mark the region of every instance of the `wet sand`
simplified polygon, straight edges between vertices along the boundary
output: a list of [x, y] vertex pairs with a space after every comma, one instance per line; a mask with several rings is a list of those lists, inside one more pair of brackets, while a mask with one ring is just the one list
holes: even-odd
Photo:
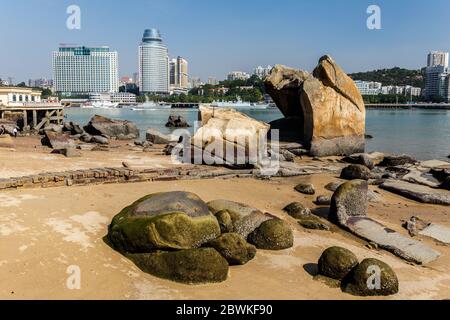
[[[367, 257], [375, 257], [388, 263], [398, 275], [400, 283], [400, 293], [394, 296], [375, 299], [444, 299], [450, 297], [450, 267], [449, 248], [425, 237], [417, 238], [443, 254], [438, 260], [425, 267], [412, 265], [386, 251], [368, 249], [365, 242], [343, 231], [333, 232], [305, 230], [282, 211], [283, 207], [296, 200], [313, 209], [315, 196], [304, 196], [294, 191], [293, 187], [300, 182], [311, 182], [315, 184], [318, 194], [332, 194], [323, 188], [328, 182], [339, 180], [331, 174], [321, 174], [312, 176], [266, 181], [251, 179], [228, 179], [161, 182], [38, 189], [2, 192], [0, 198], [0, 299], [361, 299], [341, 292], [313, 279], [312, 273], [323, 250], [330, 246], [343, 246], [353, 251], [361, 260]], [[142, 196], [155, 192], [177, 190], [194, 192], [206, 201], [217, 199], [227, 199], [242, 202], [273, 214], [288, 221], [294, 230], [295, 241], [293, 249], [277, 252], [258, 250], [256, 258], [244, 266], [231, 267], [228, 280], [218, 284], [190, 286], [163, 280], [142, 272], [131, 262], [105, 244], [102, 239], [106, 235], [109, 222], [120, 210]], [[145, 161], [161, 166], [170, 166], [170, 158], [142, 153], [131, 154], [126, 148], [110, 152], [83, 152], [83, 158], [65, 159], [59, 155], [49, 155], [47, 150], [28, 152], [29, 142], [21, 149], [19, 145], [16, 152], [0, 151], [1, 174], [8, 175], [7, 170], [20, 170], [26, 168], [41, 172], [46, 163], [53, 170], [68, 169], [77, 166], [98, 167], [103, 163], [120, 165], [126, 155], [133, 158], [138, 163]], [[448, 226], [450, 211], [447, 207], [420, 204], [380, 190], [382, 197], [380, 202], [369, 204], [369, 215], [404, 235], [408, 234], [401, 226], [401, 220], [415, 216]], [[81, 290], [71, 290], [66, 286], [68, 266], [78, 266], [81, 271]], [[16, 166], [7, 161], [13, 154]], [[52, 159], [41, 159], [45, 154]]]

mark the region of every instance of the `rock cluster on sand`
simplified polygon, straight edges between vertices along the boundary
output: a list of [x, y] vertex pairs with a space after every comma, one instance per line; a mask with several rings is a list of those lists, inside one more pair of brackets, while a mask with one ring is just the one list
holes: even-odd
[[289, 128], [293, 127], [292, 122], [297, 124], [296, 133], [310, 150], [312, 156], [347, 155], [359, 152], [364, 152], [365, 140], [365, 106], [361, 95], [352, 79], [328, 56], [324, 56], [320, 60], [312, 75], [307, 72], [276, 65], [265, 82], [267, 91], [271, 96], [285, 117], [286, 122], [291, 121]]
[[318, 262], [319, 275], [340, 281], [342, 290], [348, 293], [359, 296], [387, 296], [397, 294], [399, 290], [399, 282], [395, 273], [389, 265], [377, 259], [365, 259], [360, 264], [354, 253], [345, 248], [337, 247], [332, 247], [325, 250], [322, 254]]
[[[273, 250], [277, 250], [292, 246], [293, 237], [291, 228], [283, 221], [241, 204], [219, 200], [207, 204], [194, 194], [186, 192], [169, 192], [149, 195], [137, 201], [115, 216], [109, 228], [108, 239], [113, 247], [136, 263], [142, 270], [156, 276], [184, 283], [197, 283], [220, 282], [227, 279], [229, 265], [242, 265], [253, 259], [256, 253], [256, 247]], [[255, 238], [254, 245], [247, 242], [251, 239]]]
[[132, 122], [124, 120], [115, 120], [104, 117], [103, 116], [95, 115], [84, 128], [87, 133], [94, 136], [104, 136], [121, 140], [131, 140], [139, 138], [139, 131], [136, 125]]

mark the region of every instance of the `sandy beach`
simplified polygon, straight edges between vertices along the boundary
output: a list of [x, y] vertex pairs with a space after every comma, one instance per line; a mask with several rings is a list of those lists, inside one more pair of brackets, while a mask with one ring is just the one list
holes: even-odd
[[[310, 176], [272, 179], [268, 181], [252, 179], [222, 179], [116, 184], [8, 191], [0, 193], [0, 283], [0, 298], [7, 299], [264, 299], [360, 299], [313, 279], [317, 261], [324, 250], [331, 246], [342, 246], [354, 252], [360, 260], [367, 257], [375, 257], [389, 264], [397, 274], [401, 288], [397, 295], [379, 299], [445, 299], [450, 297], [450, 249], [425, 236], [416, 238], [441, 253], [440, 259], [425, 266], [412, 265], [384, 250], [369, 249], [366, 242], [337, 228], [331, 232], [306, 230], [281, 210], [289, 203], [297, 201], [312, 209], [318, 208], [313, 203], [315, 196], [300, 195], [293, 187], [301, 182], [311, 182], [316, 186], [317, 194], [332, 195], [323, 187], [330, 181], [339, 181], [337, 174], [317, 174]], [[195, 193], [205, 200], [224, 199], [242, 202], [288, 221], [294, 231], [294, 247], [280, 252], [258, 250], [256, 258], [245, 265], [231, 268], [228, 279], [224, 283], [190, 286], [171, 282], [143, 273], [130, 261], [109, 247], [103, 240], [112, 217], [129, 204], [145, 195], [163, 191], [187, 191]], [[82, 158], [68, 158], [50, 153], [50, 149], [41, 146], [38, 138], [26, 137], [16, 139], [16, 151], [0, 151], [0, 178], [60, 170], [70, 170], [121, 165], [123, 161], [142, 167], [171, 167], [170, 157], [154, 153], [131, 152], [125, 142], [109, 151], [83, 152]], [[381, 194], [380, 202], [369, 203], [369, 216], [404, 235], [409, 236], [400, 224], [414, 215], [450, 228], [448, 207], [421, 204], [370, 186]], [[66, 284], [69, 275], [67, 271], [70, 266], [78, 266], [81, 271], [81, 289], [69, 290]]]

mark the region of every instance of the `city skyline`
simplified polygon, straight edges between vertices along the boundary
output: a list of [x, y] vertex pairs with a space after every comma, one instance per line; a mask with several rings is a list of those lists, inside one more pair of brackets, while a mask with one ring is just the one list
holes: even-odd
[[[38, 9], [27, 10], [29, 1], [20, 0], [3, 5], [7, 11], [22, 13], [22, 19], [3, 19], [0, 23], [1, 30], [14, 30], [5, 34], [5, 43], [9, 43], [8, 49], [0, 53], [0, 78], [13, 77], [15, 83], [35, 78], [51, 78], [51, 53], [62, 43], [74, 43], [86, 46], [97, 46], [106, 45], [119, 52], [120, 76], [133, 74], [138, 70], [136, 49], [145, 28], [154, 27], [160, 30], [170, 51], [170, 57], [183, 56], [190, 62], [190, 76], [198, 76], [204, 81], [210, 77], [225, 79], [228, 72], [235, 70], [250, 72], [257, 66], [279, 63], [298, 68], [311, 70], [317, 62], [317, 56], [328, 53], [340, 62], [348, 73], [398, 66], [411, 69], [419, 69], [427, 64], [423, 57], [430, 51], [450, 51], [450, 36], [445, 32], [450, 25], [444, 14], [450, 7], [448, 1], [434, 0], [433, 19], [429, 19], [426, 3], [416, 3], [412, 7], [408, 1], [378, 1], [382, 14], [382, 30], [368, 30], [366, 25], [368, 1], [351, 1], [343, 8], [332, 1], [317, 3], [298, 1], [285, 1], [282, 6], [274, 8], [272, 2], [264, 1], [251, 4], [234, 1], [223, 3], [212, 3], [201, 0], [193, 3], [185, 0], [173, 1], [139, 1], [132, 7], [118, 1], [111, 1], [107, 7], [102, 2], [94, 3], [82, 0], [76, 2], [81, 9], [81, 30], [70, 30], [66, 28], [67, 8], [72, 2], [43, 0]], [[20, 42], [19, 37], [28, 40]]]

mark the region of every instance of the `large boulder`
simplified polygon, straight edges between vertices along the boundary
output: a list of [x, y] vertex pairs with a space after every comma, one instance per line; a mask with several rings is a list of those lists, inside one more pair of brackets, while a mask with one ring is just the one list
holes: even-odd
[[257, 209], [244, 204], [227, 200], [215, 200], [207, 203], [209, 208], [218, 218], [222, 228], [228, 232], [234, 232], [239, 234], [245, 238], [267, 220], [274, 219], [271, 215], [266, 214]]
[[190, 127], [190, 126], [187, 121], [183, 116], [179, 115], [170, 115], [168, 119], [168, 121], [165, 126], [171, 128], [186, 128]]
[[248, 236], [248, 242], [254, 245], [259, 249], [270, 250], [282, 250], [287, 249], [292, 247], [294, 242], [293, 232], [291, 228], [288, 223], [280, 219], [272, 219], [262, 223], [259, 227]]
[[345, 292], [359, 296], [387, 296], [397, 294], [399, 290], [399, 282], [395, 273], [389, 265], [377, 259], [365, 259], [358, 266], [357, 265], [343, 281], [343, 288]]
[[191, 140], [192, 148], [192, 158], [196, 164], [199, 153], [204, 163], [212, 165], [226, 165], [230, 166], [235, 165], [254, 165], [258, 163], [266, 149], [263, 145], [270, 127], [268, 124], [251, 118], [244, 114], [232, 109], [218, 109], [202, 106], [199, 114], [202, 125]]
[[347, 249], [339, 247], [332, 247], [325, 250], [322, 254], [318, 262], [319, 274], [334, 279], [338, 280], [342, 280], [354, 267], [358, 265], [358, 260], [356, 256], [352, 252]]
[[71, 149], [75, 149], [76, 147], [75, 141], [71, 138], [69, 133], [59, 133], [52, 131], [45, 131], [44, 136], [41, 141], [42, 144], [51, 148], [55, 150]]
[[228, 273], [228, 262], [214, 248], [200, 248], [178, 251], [168, 252], [162, 251], [153, 253], [135, 254], [128, 255], [129, 258], [143, 271], [158, 277], [188, 284], [196, 284], [222, 282], [226, 280]]
[[88, 124], [84, 128], [85, 131], [90, 134], [96, 136], [104, 136], [113, 137], [119, 139], [127, 140], [136, 139], [139, 137], [139, 131], [136, 125], [132, 122], [125, 120], [114, 120], [102, 116], [96, 115], [91, 118]]
[[368, 198], [367, 194], [368, 190], [368, 185], [367, 181], [361, 180], [353, 180], [339, 186], [332, 198], [329, 216], [329, 220], [330, 220], [343, 226], [347, 226], [347, 221], [352, 217], [367, 216]]
[[285, 117], [299, 119], [297, 130], [300, 134], [304, 143], [310, 147], [310, 153], [314, 156], [348, 155], [364, 151], [365, 143], [365, 106], [361, 95], [352, 79], [327, 55], [320, 59], [319, 64], [313, 72], [313, 74], [279, 65], [275, 66], [270, 75], [264, 82], [267, 90]]
[[198, 248], [221, 235], [220, 228], [216, 218], [212, 215], [203, 201], [195, 194], [183, 192], [170, 192], [154, 194], [144, 197], [125, 209], [114, 218], [109, 228], [108, 238], [116, 249], [122, 252], [137, 253], [144, 253], [156, 250], [177, 250]]
[[211, 247], [218, 251], [228, 262], [231, 265], [244, 265], [255, 257], [256, 253], [256, 247], [248, 243], [243, 237], [238, 234], [234, 233], [225, 233], [218, 238], [210, 242], [205, 246]]

